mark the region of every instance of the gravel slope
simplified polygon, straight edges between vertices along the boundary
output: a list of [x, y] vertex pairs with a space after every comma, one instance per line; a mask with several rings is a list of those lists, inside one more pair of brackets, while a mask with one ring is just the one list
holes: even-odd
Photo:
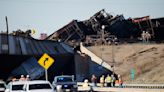
[[[164, 44], [143, 44], [139, 43], [137, 44], [133, 44], [115, 45], [113, 47], [109, 45], [110, 46], [95, 46], [89, 47], [87, 48], [98, 56], [103, 58], [107, 63], [111, 65], [113, 61], [112, 58], [112, 48], [113, 48], [115, 64], [115, 68], [114, 69], [116, 73], [121, 75], [126, 83], [132, 83], [130, 82], [137, 83], [164, 83]], [[134, 69], [135, 73], [135, 79], [133, 82], [131, 79], [131, 69]]]

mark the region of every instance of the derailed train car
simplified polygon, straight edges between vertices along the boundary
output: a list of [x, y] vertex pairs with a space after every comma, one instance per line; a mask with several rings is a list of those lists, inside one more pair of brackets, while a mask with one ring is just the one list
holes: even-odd
[[[156, 41], [160, 40], [164, 40], [163, 37], [163, 18], [161, 18], [151, 19], [150, 16], [146, 16], [137, 18], [133, 18], [125, 19], [123, 15], [118, 15], [114, 16], [108, 13], [103, 9], [96, 13], [88, 19], [83, 21], [74, 20], [69, 23], [60, 29], [54, 32], [54, 33], [47, 37], [47, 39], [52, 40], [61, 40], [71, 45], [77, 42], [81, 42], [81, 41], [85, 42], [89, 36], [90, 43], [95, 41], [93, 40], [100, 41], [102, 40], [102, 34], [103, 30], [104, 30], [104, 35], [106, 35], [105, 37], [108, 39], [111, 35], [117, 37], [120, 41], [125, 42], [135, 42], [140, 41], [142, 31], [148, 31], [151, 35], [152, 36], [151, 40]], [[102, 28], [102, 26], [105, 26], [105, 28], [103, 29]]]
[[[124, 15], [118, 15], [114, 16], [104, 11], [106, 10], [102, 9], [87, 20], [81, 21], [74, 20], [69, 23], [60, 29], [56, 31], [48, 37], [47, 38], [47, 39], [52, 40], [61, 40], [68, 43], [69, 44], [71, 44], [75, 42], [79, 42], [83, 41], [83, 42], [87, 40], [86, 37], [88, 37], [88, 36], [92, 38], [92, 35], [101, 35], [102, 31], [102, 26], [105, 26], [105, 30], [104, 28], [105, 33], [110, 35], [114, 35], [118, 38], [120, 39], [123, 38], [127, 38], [136, 37], [140, 35], [140, 33], [137, 28], [132, 22], [132, 21], [127, 20], [122, 16]], [[97, 39], [100, 39], [101, 36], [97, 36], [96, 40]]]

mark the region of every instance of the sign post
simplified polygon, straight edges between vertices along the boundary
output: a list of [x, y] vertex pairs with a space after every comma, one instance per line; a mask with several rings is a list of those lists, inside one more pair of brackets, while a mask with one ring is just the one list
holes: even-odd
[[48, 73], [46, 69], [45, 70], [45, 78], [47, 82], [48, 80]]
[[43, 55], [39, 60], [38, 62], [45, 70], [45, 78], [47, 82], [48, 80], [48, 71], [47, 71], [50, 66], [54, 63], [54, 59], [47, 54], [46, 53], [44, 54]]

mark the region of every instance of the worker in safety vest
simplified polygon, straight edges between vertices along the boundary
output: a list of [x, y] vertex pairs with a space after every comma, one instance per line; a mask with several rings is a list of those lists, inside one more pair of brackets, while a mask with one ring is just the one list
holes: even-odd
[[108, 74], [106, 78], [105, 77], [105, 82], [107, 85], [107, 87], [111, 87], [111, 85], [112, 79], [110, 75]]
[[104, 81], [105, 83], [104, 79], [104, 75], [103, 74], [100, 78], [100, 83], [101, 85], [99, 86], [104, 87]]
[[28, 75], [26, 75], [26, 79], [25, 77], [26, 81], [30, 81], [30, 76]]
[[122, 88], [123, 86], [122, 87], [123, 81], [120, 75], [119, 74], [118, 79], [119, 87]]
[[116, 78], [115, 77], [113, 73], [111, 76], [112, 81], [111, 82], [111, 86], [114, 87], [115, 85]]
[[151, 38], [151, 36], [149, 32], [147, 31], [145, 34], [145, 38], [147, 43], [149, 43], [149, 41]]
[[141, 35], [143, 43], [146, 43], [146, 32], [144, 31], [143, 30]]
[[20, 79], [18, 80], [21, 81], [25, 81], [25, 79], [24, 75], [21, 75]]
[[85, 83], [81, 86], [85, 87], [89, 87], [89, 85], [88, 81], [89, 83], [88, 79], [85, 79], [84, 82]]

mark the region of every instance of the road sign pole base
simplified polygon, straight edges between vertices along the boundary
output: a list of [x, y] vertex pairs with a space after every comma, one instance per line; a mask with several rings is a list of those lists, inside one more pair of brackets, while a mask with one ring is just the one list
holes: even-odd
[[45, 78], [47, 82], [48, 80], [48, 73], [46, 69], [45, 70]]

